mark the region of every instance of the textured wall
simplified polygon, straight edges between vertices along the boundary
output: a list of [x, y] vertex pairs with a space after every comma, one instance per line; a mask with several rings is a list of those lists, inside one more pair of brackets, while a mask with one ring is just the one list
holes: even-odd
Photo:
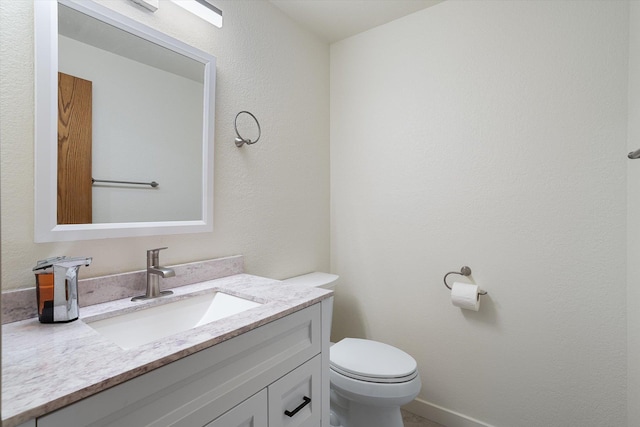
[[[620, 426], [626, 424], [626, 223], [628, 2], [448, 1], [331, 46], [331, 270], [342, 277], [336, 297], [334, 340], [344, 335], [363, 336], [394, 344], [417, 358], [424, 385], [419, 397], [425, 413], [444, 414], [451, 410], [499, 427], [552, 426]], [[489, 291], [478, 313], [453, 308], [441, 278], [464, 264], [472, 267], [474, 280]]]
[[[628, 427], [640, 426], [640, 302], [640, 238], [640, 160], [628, 161], [628, 216], [627, 220], [628, 258], [627, 297], [628, 355]], [[628, 131], [629, 151], [634, 151], [640, 148], [640, 2], [631, 1], [629, 20], [630, 25], [629, 62], [629, 116]]]
[[[223, 29], [216, 28], [167, 1], [160, 2], [160, 9], [153, 14], [126, 0], [100, 1], [105, 5], [216, 56], [217, 70], [214, 233], [40, 244], [33, 244], [33, 66], [33, 2], [10, 0], [0, 2], [1, 124], [1, 166], [2, 290], [34, 285], [31, 270], [36, 260], [55, 255], [86, 255], [95, 257], [91, 267], [81, 269], [81, 276], [87, 277], [145, 268], [145, 249], [163, 246], [170, 248], [162, 254], [162, 263], [171, 264], [244, 253], [247, 272], [278, 278], [329, 268], [329, 154], [328, 149], [329, 127], [329, 48], [265, 1], [219, 1], [225, 17]], [[258, 145], [237, 149], [234, 144], [233, 118], [240, 110], [250, 110], [261, 120], [263, 135]]]

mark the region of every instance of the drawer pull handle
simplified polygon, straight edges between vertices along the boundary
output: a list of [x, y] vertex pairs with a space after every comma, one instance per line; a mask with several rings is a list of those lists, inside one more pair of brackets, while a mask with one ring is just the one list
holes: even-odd
[[292, 417], [297, 414], [297, 413], [311, 402], [310, 398], [304, 395], [303, 399], [303, 403], [302, 403], [296, 408], [292, 411], [285, 410], [284, 414], [290, 417]]

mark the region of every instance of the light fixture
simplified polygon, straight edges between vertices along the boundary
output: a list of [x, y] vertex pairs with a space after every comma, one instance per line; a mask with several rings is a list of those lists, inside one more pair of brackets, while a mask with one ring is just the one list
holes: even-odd
[[171, 1], [219, 28], [222, 28], [222, 11], [213, 5], [207, 0], [171, 0]]
[[156, 12], [159, 6], [159, 0], [130, 0], [133, 2], [147, 9], [152, 12]]

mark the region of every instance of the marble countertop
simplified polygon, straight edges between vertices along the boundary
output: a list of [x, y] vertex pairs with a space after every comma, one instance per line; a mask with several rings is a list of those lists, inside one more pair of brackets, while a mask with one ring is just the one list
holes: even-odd
[[[135, 303], [128, 298], [80, 308], [80, 320], [62, 324], [42, 324], [35, 318], [2, 325], [2, 426], [12, 427], [55, 410], [159, 367], [229, 339], [318, 302], [332, 295], [331, 291], [318, 288], [297, 286], [270, 279], [244, 274], [238, 274], [222, 278], [174, 288], [174, 295]], [[124, 350], [100, 335], [85, 323], [118, 314], [181, 299], [197, 294], [220, 291], [262, 303], [260, 306], [166, 338], [130, 349]]]

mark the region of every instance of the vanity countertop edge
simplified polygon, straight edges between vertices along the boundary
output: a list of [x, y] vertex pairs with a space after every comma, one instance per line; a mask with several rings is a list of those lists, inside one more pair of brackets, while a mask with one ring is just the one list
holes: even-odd
[[[81, 308], [79, 320], [61, 324], [42, 324], [35, 318], [4, 324], [2, 330], [2, 425], [12, 427], [70, 404], [165, 365], [222, 342], [317, 303], [332, 296], [333, 292], [324, 289], [291, 285], [280, 281], [247, 274], [235, 275], [206, 281], [173, 289], [174, 296], [134, 304], [127, 298]], [[219, 291], [264, 303], [257, 307], [139, 347], [124, 350], [100, 335], [82, 320], [94, 320], [125, 311], [138, 309], [212, 291]]]

